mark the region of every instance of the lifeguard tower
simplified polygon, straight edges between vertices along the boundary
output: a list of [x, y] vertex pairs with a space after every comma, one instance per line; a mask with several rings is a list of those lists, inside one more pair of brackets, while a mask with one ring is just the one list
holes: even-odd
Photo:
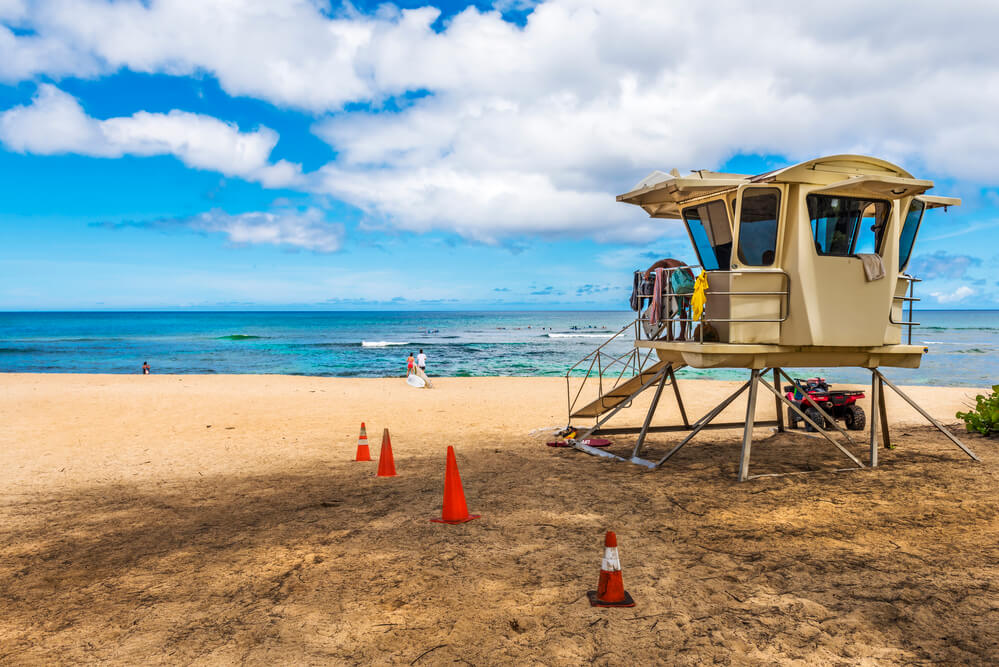
[[[861, 367], [872, 372], [868, 467], [877, 467], [879, 422], [883, 446], [891, 447], [884, 396], [885, 386], [891, 388], [970, 457], [978, 457], [881, 373], [881, 367], [917, 368], [926, 349], [911, 343], [913, 284], [919, 280], [905, 273], [926, 210], [959, 205], [960, 199], [926, 194], [934, 185], [884, 160], [860, 155], [839, 155], [815, 159], [757, 176], [698, 171], [685, 175], [655, 171], [616, 200], [642, 207], [651, 217], [678, 220], [684, 225], [700, 263], [691, 273], [703, 274], [697, 294], [678, 293], [671, 278], [677, 268], [663, 269], [658, 283], [636, 279], [638, 317], [566, 373], [570, 423], [593, 419], [571, 443], [582, 451], [658, 469], [704, 428], [739, 428], [744, 430], [738, 480], [748, 479], [754, 425], [785, 429], [782, 406], [814, 429], [860, 468], [867, 467], [847, 448], [856, 442], [804, 391], [808, 406], [797, 406], [781, 392], [781, 378], [796, 385], [783, 369], [799, 367]], [[748, 381], [694, 423], [689, 422], [674, 372], [683, 367], [748, 369]], [[606, 423], [650, 387], [656, 390], [641, 428], [611, 428]], [[592, 435], [638, 433], [631, 457], [619, 456], [580, 442]], [[684, 439], [658, 460], [641, 458], [648, 432], [688, 431]], [[682, 425], [652, 425], [653, 417], [667, 384], [672, 386]], [[778, 419], [764, 423], [754, 420], [759, 388], [774, 395]], [[717, 415], [748, 390], [745, 422], [715, 423]], [[612, 342], [634, 334], [630, 353], [611, 355]], [[692, 298], [705, 304], [699, 319], [680, 306]], [[681, 340], [676, 331], [679, 323], [687, 323], [687, 335]], [[659, 298], [658, 308], [644, 307]], [[835, 427], [842, 442], [828, 431]]]

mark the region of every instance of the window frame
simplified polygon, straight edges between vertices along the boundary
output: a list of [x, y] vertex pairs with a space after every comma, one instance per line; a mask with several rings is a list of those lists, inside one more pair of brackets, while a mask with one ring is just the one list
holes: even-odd
[[[918, 237], [922, 222], [928, 209], [927, 203], [914, 196], [910, 200], [909, 204], [905, 211], [905, 215], [900, 217], [899, 232], [899, 266], [898, 270], [901, 275], [904, 272], [911, 260], [912, 256]], [[913, 204], [918, 201], [922, 207], [915, 229], [907, 255], [903, 264], [901, 253], [902, 253], [901, 241], [907, 218], [912, 209]]]
[[[681, 208], [680, 212], [682, 221], [701, 268], [705, 271], [723, 271], [730, 270], [733, 259], [731, 250], [728, 265], [722, 266], [717, 260], [716, 246], [711, 246], [717, 268], [709, 269], [705, 265], [698, 246], [691, 231], [686, 212], [690, 209], [696, 209], [702, 206], [707, 206], [713, 203], [719, 203], [725, 214], [732, 246], [735, 247], [735, 232], [732, 225], [732, 219], [726, 197], [711, 197], [691, 202]], [[701, 219], [701, 224], [706, 234], [710, 234], [707, 241], [710, 245], [713, 231], [709, 232]]]
[[860, 226], [865, 218], [861, 215], [856, 233], [851, 240], [850, 247], [851, 252], [846, 254], [821, 252], [817, 247], [816, 229], [813, 225], [808, 203], [810, 197], [819, 197], [851, 200], [866, 202], [873, 204], [885, 204], [887, 208], [883, 224], [884, 229], [879, 238], [875, 236], [875, 244], [874, 253], [883, 257], [884, 243], [887, 231], [891, 225], [891, 218], [893, 211], [893, 200], [839, 195], [831, 195], [813, 192], [806, 192], [803, 200], [805, 216], [807, 223], [813, 251], [817, 257], [834, 257], [855, 258], [859, 256], [855, 251], [862, 230]]
[[[733, 201], [734, 207], [733, 221], [734, 233], [734, 241], [733, 264], [737, 264], [741, 268], [754, 269], [772, 269], [778, 266], [778, 259], [783, 248], [783, 236], [784, 222], [786, 218], [787, 196], [787, 184], [775, 183], [755, 183], [740, 185]], [[744, 263], [739, 255], [742, 226], [741, 216], [744, 193], [748, 190], [776, 190], [778, 194], [777, 226], [774, 253], [774, 261], [768, 265], [756, 265]]]

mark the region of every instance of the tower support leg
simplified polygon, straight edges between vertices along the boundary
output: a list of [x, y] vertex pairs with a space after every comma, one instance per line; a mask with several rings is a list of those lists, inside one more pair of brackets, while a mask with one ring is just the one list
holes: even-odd
[[[879, 378], [877, 378], [879, 388], [878, 395], [878, 408], [880, 415], [880, 425], [883, 443], [885, 449], [894, 449], [890, 437], [890, 431], [887, 416], [886, 409], [884, 385], [883, 381]], [[873, 411], [873, 402], [872, 409]]]
[[878, 450], [877, 435], [879, 419], [881, 414], [880, 410], [881, 400], [879, 390], [882, 389], [879, 382], [876, 369], [872, 369], [870, 422], [869, 445], [870, 456], [869, 466], [873, 468], [878, 467]]
[[758, 385], [760, 381], [759, 376], [760, 372], [753, 368], [749, 382], [749, 391], [742, 449], [740, 461], [738, 480], [741, 482], [747, 480], [749, 476], [749, 470], [752, 440]]
[[[785, 425], [782, 407], [779, 395], [775, 397], [776, 420], [778, 424], [777, 428], [778, 432], [785, 432]], [[779, 369], [775, 368], [773, 370], [773, 384], [778, 393], [781, 391], [780, 382]]]
[[682, 399], [679, 390], [675, 374], [671, 363], [669, 366], [669, 371], [670, 379], [678, 406], [682, 420], [684, 426], [689, 428], [690, 425], [688, 419]]
[[[663, 372], [661, 379], [656, 389], [641, 430], [632, 454], [633, 457], [638, 457], [641, 452], [648, 430], [654, 414], [657, 408], [665, 385], [670, 376], [669, 372]], [[667, 368], [671, 370], [673, 364], [669, 364]]]

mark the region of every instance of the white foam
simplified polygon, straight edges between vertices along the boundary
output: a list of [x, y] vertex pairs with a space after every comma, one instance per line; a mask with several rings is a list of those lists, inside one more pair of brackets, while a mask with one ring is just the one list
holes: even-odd
[[377, 348], [384, 347], [397, 346], [401, 346], [411, 344], [407, 342], [381, 341], [362, 341], [362, 347], [373, 347]]
[[995, 344], [992, 342], [978, 342], [956, 341], [922, 341], [922, 344], [947, 345], [973, 346], [978, 347], [990, 347]]
[[580, 337], [603, 338], [608, 338], [613, 334], [603, 333], [548, 333], [547, 336], [551, 338], [565, 338]]

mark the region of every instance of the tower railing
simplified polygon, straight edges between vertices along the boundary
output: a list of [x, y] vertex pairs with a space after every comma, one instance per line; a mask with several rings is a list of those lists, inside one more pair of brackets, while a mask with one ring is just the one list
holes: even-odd
[[[907, 344], [912, 344], [912, 326], [920, 326], [920, 323], [913, 320], [913, 303], [922, 300], [914, 296], [914, 284], [922, 280], [906, 274], [900, 274], [899, 278], [908, 281], [907, 287], [902, 296], [893, 296], [893, 306], [896, 301], [901, 301], [901, 310], [903, 317], [903, 321], [896, 321], [893, 316], [894, 306], [889, 310], [889, 321], [893, 324], [907, 328]], [[908, 307], [908, 319], [904, 319], [905, 315], [904, 310], [907, 303]]]
[[[663, 316], [659, 322], [653, 322], [650, 316], [643, 316], [642, 311], [649, 313], [647, 307], [654, 298], [654, 280], [637, 280], [639, 305], [639, 319], [642, 325], [638, 327], [640, 333], [646, 333], [645, 340], [683, 340], [692, 341], [696, 334], [697, 342], [703, 343], [706, 326], [702, 326], [680, 338], [676, 337], [673, 328], [675, 322], [683, 333], [684, 324], [693, 328], [696, 324], [729, 323], [782, 323], [787, 320], [790, 308], [790, 276], [782, 269], [712, 270], [710, 275], [733, 275], [742, 274], [765, 275], [779, 275], [782, 279], [782, 290], [707, 290], [705, 295], [734, 297], [755, 296], [772, 296], [780, 298], [778, 317], [741, 317], [729, 318], [711, 317], [709, 313], [703, 313], [700, 319], [694, 319], [690, 310], [691, 293], [674, 293], [672, 277], [675, 271], [688, 270], [696, 277], [699, 267], [677, 267], [664, 270], [663, 289], [661, 295], [663, 307]], [[686, 311], [687, 317], [681, 316]]]
[[[623, 327], [594, 350], [570, 367], [565, 374], [567, 390], [568, 414], [572, 415], [584, 391], [583, 390], [592, 379], [597, 383], [597, 396], [601, 396], [638, 375], [649, 366], [649, 361], [654, 355], [654, 350], [634, 347], [624, 354], [615, 354], [605, 349], [631, 329], [635, 340], [639, 340], [641, 335], [641, 319], [637, 318]], [[575, 394], [572, 387], [573, 374], [586, 368]]]
[[[626, 353], [615, 353], [607, 349], [614, 341], [619, 340], [628, 332], [632, 332], [631, 343], [643, 340], [679, 340], [673, 326], [683, 329], [683, 323], [692, 328], [699, 323], [781, 323], [787, 319], [789, 307], [790, 279], [787, 273], [778, 269], [752, 270], [753, 274], [777, 274], [783, 277], [783, 289], [771, 291], [747, 290], [718, 291], [709, 289], [707, 293], [713, 296], [774, 296], [780, 298], [779, 316], [775, 318], [738, 317], [734, 318], [713, 318], [703, 314], [699, 320], [692, 319], [689, 309], [691, 294], [674, 292], [672, 276], [675, 271], [687, 269], [696, 275], [700, 267], [677, 267], [664, 270], [663, 288], [661, 293], [663, 318], [655, 324], [647, 314], [647, 307], [653, 298], [654, 281], [636, 281], [639, 315], [566, 371], [567, 401], [570, 416], [583, 397], [585, 388], [596, 383], [597, 397], [605, 395], [658, 362], [658, 357], [652, 348], [634, 347]], [[698, 327], [697, 342], [704, 343], [704, 327]], [[734, 271], [712, 271], [711, 274], [737, 274], [746, 272]], [[694, 332], [690, 330], [684, 340], [694, 342]], [[579, 384], [574, 391], [573, 378], [579, 379]], [[680, 317], [686, 311], [687, 317]]]

